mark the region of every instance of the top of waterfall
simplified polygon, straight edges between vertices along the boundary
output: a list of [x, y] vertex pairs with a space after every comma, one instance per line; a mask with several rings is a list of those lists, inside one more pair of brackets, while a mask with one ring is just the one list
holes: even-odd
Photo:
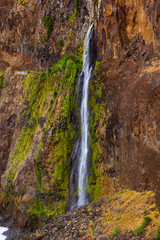
[[94, 27], [94, 23], [93, 22], [91, 23], [86, 36], [85, 39], [85, 45], [84, 43], [85, 50], [87, 48], [88, 40], [89, 39], [93, 36], [92, 35]]
[[90, 68], [90, 40], [92, 39], [94, 28], [94, 23], [92, 22], [90, 26], [86, 35], [84, 46], [84, 56], [83, 67], [83, 71], [84, 73], [84, 69], [89, 68]]

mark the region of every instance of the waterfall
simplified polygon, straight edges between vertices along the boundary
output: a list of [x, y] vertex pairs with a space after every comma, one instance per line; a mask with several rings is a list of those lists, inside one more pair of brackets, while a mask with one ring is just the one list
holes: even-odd
[[87, 164], [89, 152], [89, 120], [88, 99], [88, 94], [89, 84], [91, 77], [92, 71], [92, 67], [90, 63], [91, 56], [90, 53], [91, 53], [90, 48], [90, 42], [92, 38], [93, 32], [93, 27], [94, 27], [93, 23], [92, 23], [88, 31], [86, 36], [84, 48], [85, 48], [83, 66], [82, 75], [83, 73], [83, 88], [82, 92], [81, 111], [80, 109], [81, 117], [81, 142], [80, 153], [78, 169], [78, 199], [77, 206], [85, 205], [88, 201], [87, 192], [87, 179], [88, 177]]
[[94, 40], [93, 36], [94, 32], [94, 24], [92, 23], [88, 31], [85, 39], [84, 48], [84, 55], [83, 68], [79, 78], [77, 87], [79, 94], [81, 98], [80, 103], [78, 99], [80, 107], [81, 129], [81, 136], [77, 140], [74, 145], [70, 158], [68, 162], [72, 162], [72, 167], [70, 175], [69, 190], [68, 209], [71, 210], [76, 207], [86, 204], [89, 200], [87, 189], [88, 185], [89, 168], [89, 164], [88, 162], [90, 145], [89, 144], [89, 111], [88, 107], [89, 91], [89, 85], [91, 77], [94, 64], [95, 57]]

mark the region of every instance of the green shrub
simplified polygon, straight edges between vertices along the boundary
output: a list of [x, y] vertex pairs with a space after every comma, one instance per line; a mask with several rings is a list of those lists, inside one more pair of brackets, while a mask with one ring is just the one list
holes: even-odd
[[143, 222], [141, 226], [136, 228], [135, 231], [136, 235], [137, 234], [143, 231], [146, 226], [151, 222], [151, 218], [149, 217], [144, 217], [144, 218]]
[[120, 233], [120, 227], [118, 226], [116, 227], [115, 228], [113, 232], [112, 232], [110, 236], [113, 238], [114, 237]]
[[54, 98], [56, 98], [58, 94], [58, 91], [56, 90], [54, 90], [53, 95]]
[[62, 49], [63, 45], [63, 40], [62, 39], [58, 39], [55, 44], [56, 48], [58, 49]]
[[156, 234], [154, 237], [154, 239], [158, 239], [159, 240], [160, 238], [160, 227], [158, 227]]
[[70, 95], [67, 95], [65, 99], [65, 117], [68, 117], [69, 116], [70, 108]]
[[0, 73], [0, 88], [3, 88], [4, 77], [4, 73]]
[[41, 37], [42, 42], [46, 43], [49, 39], [52, 33], [53, 28], [54, 26], [54, 22], [51, 16], [48, 16], [43, 18], [43, 22], [47, 32], [47, 36], [42, 36], [42, 39]]
[[91, 81], [90, 86], [90, 93], [89, 106], [90, 114], [89, 121], [90, 125], [89, 126], [90, 140], [90, 144], [92, 151], [92, 158], [89, 160], [92, 161], [92, 166], [90, 170], [89, 184], [89, 188], [91, 199], [92, 201], [96, 201], [100, 198], [101, 198], [102, 191], [102, 187], [100, 178], [99, 167], [99, 156], [100, 158], [99, 151], [98, 134], [97, 130], [99, 122], [102, 117], [104, 107], [104, 103], [102, 101], [102, 90], [103, 86], [100, 80], [100, 77], [97, 76], [100, 75], [99, 67], [96, 71], [96, 74]]
[[54, 102], [54, 100], [52, 98], [50, 101], [51, 106]]
[[95, 230], [91, 233], [96, 234], [99, 232], [96, 230]]
[[47, 76], [46, 72], [42, 72], [39, 76], [40, 80], [44, 81], [45, 80]]
[[74, 21], [76, 16], [76, 12], [74, 13], [73, 14], [69, 19], [67, 24], [70, 25], [72, 25]]
[[75, 6], [75, 12], [77, 16], [79, 5], [79, 0], [74, 0]]

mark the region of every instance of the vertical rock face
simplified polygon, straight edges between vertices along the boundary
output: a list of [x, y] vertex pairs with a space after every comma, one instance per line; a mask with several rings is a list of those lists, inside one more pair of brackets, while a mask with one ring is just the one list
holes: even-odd
[[[83, 0], [79, 8], [80, 12], [75, 14], [75, 6], [74, 1], [65, 1], [61, 0], [51, 1], [38, 1], [32, 0], [30, 1], [7, 1], [1, 3], [0, 9], [2, 17], [0, 23], [1, 39], [0, 43], [1, 51], [1, 58], [0, 67], [2, 70], [9, 66], [20, 69], [33, 69], [45, 68], [58, 61], [58, 59], [67, 53], [71, 52], [75, 54], [80, 44], [84, 39], [84, 37], [89, 25], [89, 12]], [[88, 1], [87, 6], [90, 7], [90, 3]], [[79, 17], [75, 18], [78, 13]]]
[[[14, 217], [22, 225], [31, 225], [27, 220], [27, 216], [32, 216], [31, 220], [47, 217], [51, 214], [55, 216], [64, 212], [66, 205], [68, 181], [70, 165], [67, 161], [71, 153], [73, 144], [76, 140], [79, 133], [77, 115], [78, 106], [73, 107], [75, 83], [81, 64], [79, 59], [82, 55], [83, 49], [83, 41], [89, 25], [92, 20], [95, 26], [95, 38], [97, 43], [98, 57], [100, 64], [99, 77], [94, 73], [94, 83], [90, 89], [90, 105], [91, 113], [90, 124], [92, 156], [93, 169], [91, 169], [91, 194], [96, 195], [99, 189], [102, 197], [124, 187], [129, 187], [138, 190], [152, 189], [156, 191], [157, 201], [159, 205], [160, 193], [160, 119], [159, 115], [160, 107], [160, 63], [159, 59], [160, 37], [160, 2], [151, 0], [146, 1], [122, 0], [77, 1], [80, 5], [75, 5], [76, 1], [69, 0], [43, 1], [0, 1], [0, 11], [1, 15], [0, 26], [1, 37], [0, 42], [0, 70], [4, 71], [9, 65], [15, 69], [44, 69], [52, 65], [69, 53], [78, 56], [78, 58], [70, 57], [65, 58], [51, 69], [48, 73], [37, 75], [32, 73], [27, 76], [17, 75], [10, 67], [6, 72], [0, 102], [0, 175], [4, 174], [1, 180], [3, 186], [2, 193], [7, 193], [2, 202], [3, 206], [7, 206], [8, 210], [14, 210]], [[100, 187], [96, 188], [97, 181]]]
[[[157, 194], [157, 201], [159, 201], [159, 171], [156, 170], [160, 168], [159, 147], [159, 124], [160, 120], [159, 116], [160, 104], [159, 93], [160, 95], [159, 80], [159, 74], [156, 66], [150, 67], [139, 66], [132, 62], [127, 62], [119, 67], [118, 73], [114, 66], [104, 77], [106, 89], [105, 90], [108, 94], [106, 108], [106, 119], [107, 121], [106, 126], [105, 141], [101, 141], [100, 145], [102, 146], [101, 153], [103, 161], [107, 163], [114, 174], [118, 177], [120, 186], [130, 187], [137, 190], [154, 189]], [[155, 63], [159, 66], [159, 60]], [[111, 171], [105, 173], [111, 175]]]
[[1, 176], [6, 168], [8, 160], [9, 154], [11, 151], [11, 145], [13, 148], [16, 140], [16, 139], [13, 135], [14, 132], [16, 132], [15, 129], [18, 131], [19, 125], [19, 120], [18, 122], [20, 111], [22, 107], [21, 101], [22, 99], [22, 79], [21, 79], [15, 74], [11, 68], [8, 68], [5, 74], [3, 86], [3, 89], [0, 101], [0, 133], [1, 137], [0, 150], [0, 172]]
[[[159, 1], [109, 1], [105, 0], [100, 2], [95, 7], [97, 22], [96, 31], [97, 29], [97, 43], [99, 54], [99, 59], [103, 60], [103, 80], [106, 87], [105, 92], [108, 96], [106, 100], [106, 117], [107, 121], [106, 128], [105, 141], [100, 141], [102, 159], [109, 164], [111, 170], [105, 173], [111, 176], [113, 172], [118, 177], [120, 185], [129, 186], [137, 190], [154, 189], [157, 194], [157, 202], [159, 202], [159, 179], [160, 177], [158, 169], [160, 169], [159, 128], [160, 119], [158, 113], [160, 109], [159, 92], [159, 62], [158, 57], [160, 44], [159, 31]], [[146, 61], [154, 61], [152, 63]]]
[[142, 58], [149, 58], [154, 51], [159, 51], [160, 44], [159, 37], [160, 32], [159, 31], [159, 1], [133, 1], [131, 0], [126, 2], [121, 0], [117, 1], [111, 1], [105, 0], [100, 2], [98, 6], [96, 6], [96, 10], [98, 13], [97, 29], [98, 47], [103, 59], [110, 58], [117, 58], [121, 60], [125, 57], [132, 57], [136, 61]]

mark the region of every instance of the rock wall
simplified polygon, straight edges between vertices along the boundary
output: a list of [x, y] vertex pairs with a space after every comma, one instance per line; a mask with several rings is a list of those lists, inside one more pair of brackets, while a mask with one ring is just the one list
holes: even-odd
[[150, 58], [154, 52], [158, 53], [160, 45], [159, 38], [159, 1], [131, 1], [133, 0], [126, 1], [122, 0], [112, 1], [104, 0], [99, 2], [99, 4], [95, 7], [97, 15], [97, 23], [96, 27], [97, 31], [97, 43], [100, 55], [102, 59], [116, 59], [122, 61], [126, 58], [131, 58], [135, 61], [142, 59], [146, 60]]
[[159, 95], [160, 88], [159, 81], [159, 1], [102, 1], [95, 7], [97, 15], [96, 29], [97, 33], [97, 40], [98, 58], [102, 61], [101, 65], [102, 79], [105, 87], [104, 94], [104, 102], [106, 100], [105, 119], [101, 127], [105, 124], [106, 128], [103, 131], [99, 130], [100, 134], [100, 150], [103, 164], [106, 162], [110, 167], [105, 171], [103, 166], [103, 173], [110, 176], [115, 184], [115, 188], [122, 186], [133, 188], [137, 190], [154, 189], [157, 194], [157, 202], [159, 205], [159, 170], [160, 165], [159, 152], [159, 117], [158, 113], [160, 108]]
[[[78, 14], [76, 9], [75, 11], [76, 6], [72, 0], [65, 1], [61, 0], [51, 1], [38, 1], [33, 0], [29, 1], [9, 1], [1, 3], [2, 16], [0, 25], [1, 37], [0, 45], [1, 51], [1, 63], [0, 68], [3, 70], [10, 66], [16, 69], [42, 69], [51, 66], [63, 56], [69, 52], [75, 53], [77, 52], [81, 42], [84, 40], [84, 36], [89, 26], [89, 12], [85, 3], [82, 2], [79, 8], [80, 10]], [[77, 13], [79, 17], [76, 18]]]

